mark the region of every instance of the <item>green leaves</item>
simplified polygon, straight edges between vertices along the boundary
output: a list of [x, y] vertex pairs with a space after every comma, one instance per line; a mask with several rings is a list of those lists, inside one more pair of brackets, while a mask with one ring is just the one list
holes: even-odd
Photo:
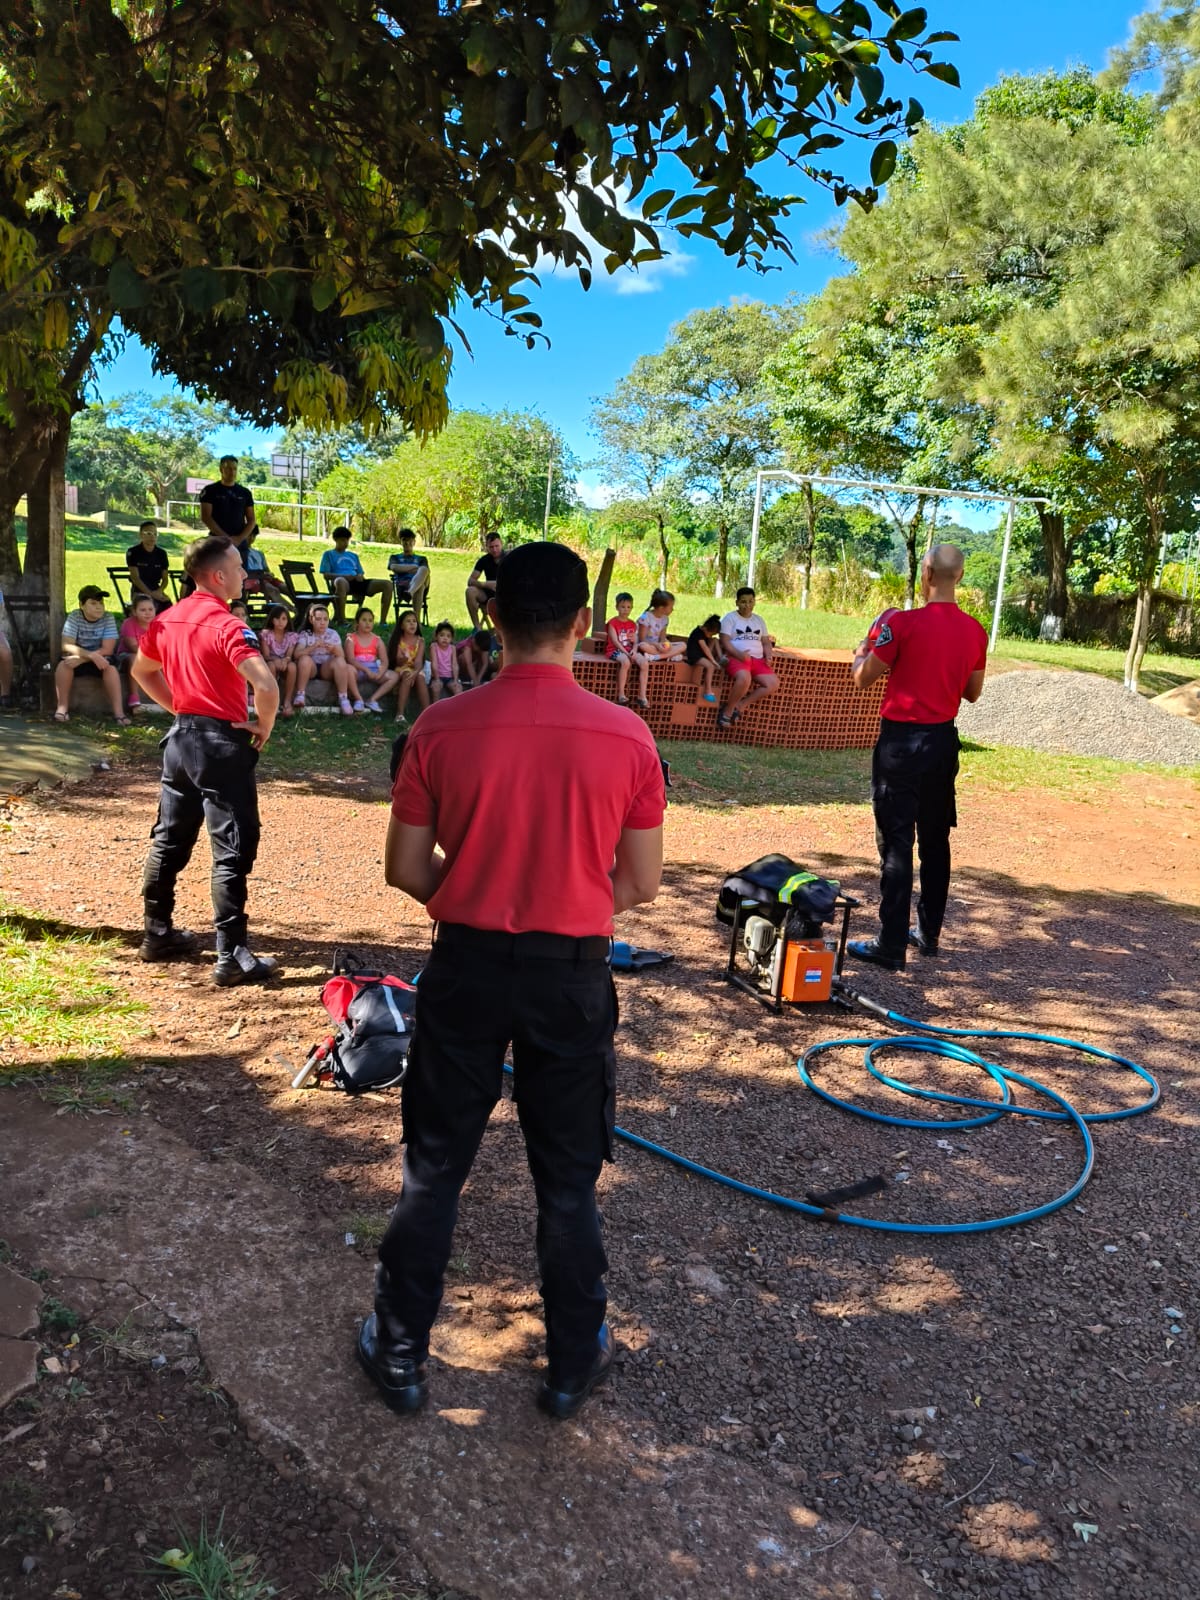
[[143, 305], [146, 299], [146, 289], [140, 276], [129, 261], [122, 257], [114, 262], [108, 274], [107, 285], [108, 294], [118, 312], [135, 309]]
[[896, 144], [890, 140], [876, 145], [871, 157], [870, 168], [872, 183], [881, 186], [889, 180], [895, 168], [898, 153]]

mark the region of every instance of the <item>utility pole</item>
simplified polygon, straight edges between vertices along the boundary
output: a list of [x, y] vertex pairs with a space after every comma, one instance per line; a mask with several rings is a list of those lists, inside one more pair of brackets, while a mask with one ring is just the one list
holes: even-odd
[[549, 522], [551, 507], [553, 476], [553, 456], [548, 463], [546, 496], [543, 527], [543, 538], [548, 541], [549, 533]]

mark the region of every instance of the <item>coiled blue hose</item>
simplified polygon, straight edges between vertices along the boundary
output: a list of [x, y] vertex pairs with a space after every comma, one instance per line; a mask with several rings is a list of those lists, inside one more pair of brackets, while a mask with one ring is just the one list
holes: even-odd
[[[701, 1164], [618, 1126], [617, 1136], [694, 1174], [774, 1206], [824, 1221], [835, 1221], [874, 1231], [915, 1235], [955, 1235], [988, 1232], [1046, 1217], [1076, 1199], [1092, 1174], [1095, 1152], [1089, 1124], [1123, 1120], [1150, 1111], [1160, 1100], [1160, 1085], [1148, 1070], [1129, 1059], [1084, 1042], [1031, 1031], [951, 1028], [920, 1022], [883, 1008], [843, 984], [840, 994], [895, 1026], [916, 1031], [885, 1038], [845, 1038], [813, 1044], [796, 1064], [800, 1079], [814, 1094], [839, 1109], [889, 1126], [917, 1130], [963, 1130], [987, 1126], [1007, 1114], [1069, 1124], [1078, 1132], [1085, 1152], [1081, 1174], [1062, 1195], [1044, 1204], [999, 1217], [962, 1223], [916, 1223], [894, 1222], [833, 1211], [747, 1183]], [[1059, 1093], [1023, 1073], [988, 1060], [954, 1041], [965, 1038], [1028, 1041], [1083, 1054], [1131, 1071], [1149, 1087], [1149, 1096], [1133, 1106], [1103, 1113], [1081, 1113]], [[878, 1082], [915, 1098], [963, 1108], [973, 1114], [959, 1118], [931, 1120], [885, 1115], [839, 1098], [815, 1082], [810, 1065], [823, 1053], [846, 1048], [863, 1048], [866, 1069]], [[875, 1059], [888, 1049], [930, 1054], [979, 1068], [995, 1082], [999, 1096], [985, 1099], [916, 1087], [881, 1071]], [[1051, 1102], [1053, 1107], [1020, 1105], [1011, 1098], [1014, 1083]]]

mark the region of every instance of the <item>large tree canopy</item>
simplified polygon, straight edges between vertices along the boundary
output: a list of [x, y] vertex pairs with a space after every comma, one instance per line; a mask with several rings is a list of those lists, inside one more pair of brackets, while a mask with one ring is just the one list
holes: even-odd
[[[11, 0], [0, 30], [0, 582], [18, 575], [11, 507], [52, 456], [59, 469], [83, 377], [118, 315], [154, 348], [159, 370], [260, 422], [377, 426], [389, 417], [426, 436], [446, 421], [447, 325], [460, 298], [489, 308], [529, 341], [541, 325], [527, 292], [543, 260], [572, 265], [586, 283], [596, 246], [608, 270], [661, 255], [656, 220], [753, 263], [786, 244], [780, 220], [797, 197], [776, 191], [791, 169], [869, 204], [895, 164], [895, 136], [920, 120], [920, 105], [887, 94], [880, 61], [955, 80], [954, 69], [933, 59], [924, 10], [885, 0], [794, 7], [772, 0], [748, 9], [678, 0], [663, 5], [606, 7], [597, 0], [534, 0], [518, 9], [486, 0], [437, 5], [356, 0]], [[874, 143], [871, 185], [858, 189], [816, 164], [849, 133]]]

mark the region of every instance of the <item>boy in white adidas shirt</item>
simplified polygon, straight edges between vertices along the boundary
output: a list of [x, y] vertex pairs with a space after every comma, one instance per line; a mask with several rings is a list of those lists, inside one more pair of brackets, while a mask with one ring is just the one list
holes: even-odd
[[726, 668], [732, 680], [729, 697], [716, 721], [719, 728], [729, 728], [752, 703], [777, 691], [780, 682], [773, 668], [772, 644], [765, 622], [754, 612], [755, 592], [751, 587], [741, 587], [736, 592], [736, 609], [725, 614], [720, 625], [722, 649], [726, 656]]

